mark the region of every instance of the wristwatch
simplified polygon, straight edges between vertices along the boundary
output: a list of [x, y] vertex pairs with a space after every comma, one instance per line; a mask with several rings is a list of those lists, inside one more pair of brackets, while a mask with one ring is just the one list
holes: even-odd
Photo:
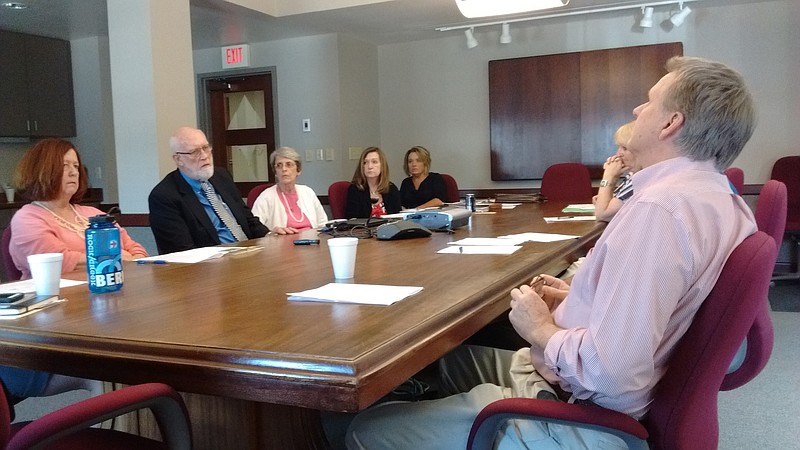
[[603, 179], [602, 181], [601, 179], [599, 186], [602, 187], [606, 187], [611, 185], [611, 183], [609, 180]]

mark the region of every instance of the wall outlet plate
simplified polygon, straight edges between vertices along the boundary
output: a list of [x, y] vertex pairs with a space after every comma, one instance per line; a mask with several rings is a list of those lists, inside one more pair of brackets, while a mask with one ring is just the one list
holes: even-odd
[[311, 130], [310, 119], [303, 119], [302, 122], [302, 131], [305, 132], [310, 132]]

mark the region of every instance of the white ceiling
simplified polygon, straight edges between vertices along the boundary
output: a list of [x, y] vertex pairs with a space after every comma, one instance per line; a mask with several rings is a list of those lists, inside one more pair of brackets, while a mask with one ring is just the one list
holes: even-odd
[[[459, 12], [454, 0], [392, 0], [358, 6], [343, 7], [314, 12], [275, 17], [238, 6], [232, 2], [248, 3], [248, 0], [190, 0], [194, 49], [210, 48], [241, 43], [265, 41], [335, 32], [347, 34], [378, 45], [382, 44], [427, 39], [445, 36], [435, 27], [485, 22], [485, 20], [467, 20]], [[106, 0], [17, 0], [30, 6], [19, 12], [0, 7], [0, 29], [4, 29], [59, 38], [68, 40], [93, 36], [107, 36]], [[569, 4], [557, 11], [577, 11], [607, 6], [648, 4], [648, 0], [570, 0]], [[768, 2], [773, 0], [700, 0], [691, 4], [692, 9], [736, 3]], [[325, 5], [366, 3], [352, 0], [326, 0]], [[631, 14], [631, 10], [604, 14]], [[538, 13], [543, 16], [554, 11]], [[651, 0], [651, 4], [662, 0]]]

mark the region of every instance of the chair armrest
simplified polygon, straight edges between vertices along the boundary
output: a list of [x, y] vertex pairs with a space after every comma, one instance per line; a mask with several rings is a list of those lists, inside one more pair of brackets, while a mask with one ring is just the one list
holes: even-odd
[[466, 450], [492, 448], [498, 430], [507, 420], [519, 418], [596, 430], [618, 436], [627, 444], [629, 449], [648, 450], [647, 438], [649, 434], [643, 425], [628, 415], [615, 411], [594, 406], [576, 405], [557, 401], [522, 398], [507, 398], [490, 403], [479, 413], [472, 425]]
[[14, 434], [7, 446], [8, 450], [25, 449], [55, 441], [63, 437], [121, 415], [142, 409], [150, 409], [156, 418], [163, 440], [170, 449], [190, 450], [192, 446], [191, 429], [185, 404], [179, 394], [169, 386], [158, 382], [130, 386], [87, 399], [60, 409], [33, 421], [23, 427]]

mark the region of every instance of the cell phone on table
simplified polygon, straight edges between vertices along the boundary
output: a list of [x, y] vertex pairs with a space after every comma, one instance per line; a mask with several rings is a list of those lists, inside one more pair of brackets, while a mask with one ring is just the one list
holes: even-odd
[[23, 299], [24, 295], [24, 293], [16, 292], [14, 293], [0, 293], [0, 303], [12, 303], [19, 300]]
[[321, 240], [317, 239], [297, 239], [293, 241], [294, 245], [312, 245], [319, 244]]

